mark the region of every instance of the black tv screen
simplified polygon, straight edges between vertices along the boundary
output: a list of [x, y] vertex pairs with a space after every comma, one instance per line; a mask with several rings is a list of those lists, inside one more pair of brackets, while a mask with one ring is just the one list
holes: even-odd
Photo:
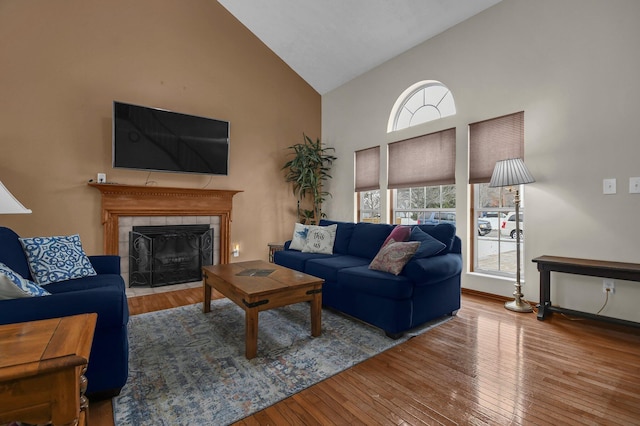
[[114, 100], [113, 107], [113, 141], [112, 145], [113, 167], [145, 170], [222, 175], [228, 175], [229, 139], [229, 122], [225, 121], [123, 103]]

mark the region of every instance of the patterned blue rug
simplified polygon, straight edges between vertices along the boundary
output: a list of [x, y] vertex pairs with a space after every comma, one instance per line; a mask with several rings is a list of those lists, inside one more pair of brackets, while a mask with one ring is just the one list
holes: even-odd
[[259, 313], [258, 356], [248, 361], [244, 355], [244, 312], [228, 299], [213, 300], [210, 314], [202, 314], [202, 303], [162, 311], [132, 316], [129, 324], [130, 360], [128, 381], [121, 394], [113, 400], [115, 425], [130, 425], [223, 425], [233, 423], [406, 340], [411, 336], [423, 332], [447, 319], [436, 321], [401, 339], [392, 340], [378, 329], [330, 310], [322, 309], [322, 335], [313, 339], [310, 335], [310, 306], [305, 302]]

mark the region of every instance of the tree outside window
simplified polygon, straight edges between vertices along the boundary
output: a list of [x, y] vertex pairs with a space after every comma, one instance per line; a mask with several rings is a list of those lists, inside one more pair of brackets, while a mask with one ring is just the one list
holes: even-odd
[[370, 191], [363, 191], [359, 192], [359, 208], [358, 221], [362, 222], [381, 223], [380, 194], [380, 190], [372, 190]]

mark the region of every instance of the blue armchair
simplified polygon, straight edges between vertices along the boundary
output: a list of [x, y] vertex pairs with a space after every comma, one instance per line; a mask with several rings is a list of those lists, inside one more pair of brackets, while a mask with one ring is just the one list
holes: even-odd
[[[98, 275], [53, 283], [42, 286], [52, 295], [46, 296], [0, 300], [0, 324], [18, 323], [94, 312], [98, 314], [97, 322], [86, 376], [88, 381], [87, 395], [94, 400], [112, 397], [119, 394], [128, 377], [128, 336], [127, 327], [129, 315], [124, 281], [120, 275], [119, 256], [88, 256]], [[25, 278], [32, 280], [27, 260], [17, 234], [9, 228], [0, 227], [0, 261]]]

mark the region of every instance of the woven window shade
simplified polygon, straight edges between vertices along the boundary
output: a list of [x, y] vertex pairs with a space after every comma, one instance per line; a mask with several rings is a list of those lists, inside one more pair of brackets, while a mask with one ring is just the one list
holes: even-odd
[[456, 137], [455, 128], [450, 129], [389, 144], [388, 187], [392, 189], [453, 184], [455, 183], [455, 141]]
[[490, 181], [495, 165], [497, 161], [512, 158], [524, 158], [524, 111], [476, 123], [469, 124], [469, 184], [486, 183]]
[[358, 192], [380, 189], [379, 179], [380, 173], [380, 146], [375, 147], [355, 152], [355, 191]]

